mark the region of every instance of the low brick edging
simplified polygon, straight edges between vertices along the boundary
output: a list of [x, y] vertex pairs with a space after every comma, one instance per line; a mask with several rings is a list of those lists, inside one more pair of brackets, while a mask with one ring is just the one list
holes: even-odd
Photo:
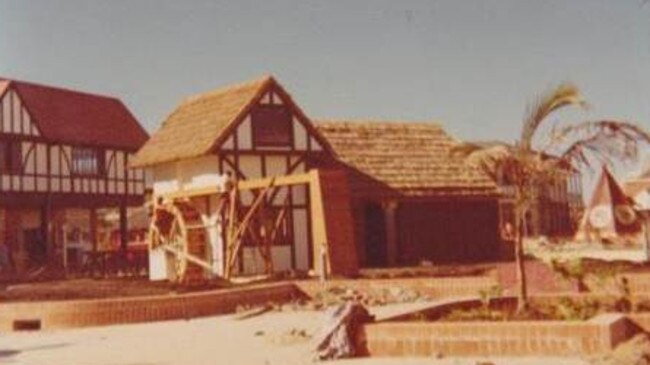
[[583, 322], [551, 321], [476, 322], [384, 322], [364, 324], [357, 335], [357, 346], [363, 355], [392, 357], [399, 356], [573, 356], [598, 354], [612, 349], [617, 345], [642, 330], [631, 321], [621, 314], [604, 314]]
[[85, 300], [5, 303], [0, 303], [0, 331], [11, 331], [24, 324], [33, 329], [52, 329], [94, 326], [192, 318], [206, 316], [233, 313], [239, 305], [255, 305], [288, 302], [305, 296], [295, 284], [288, 283], [264, 284], [240, 288], [226, 289], [195, 293]]
[[492, 276], [486, 275], [484, 276], [445, 277], [407, 278], [379, 279], [335, 279], [322, 282], [311, 280], [297, 281], [295, 282], [308, 296], [313, 297], [320, 292], [336, 288], [345, 288], [372, 295], [380, 295], [384, 292], [396, 289], [403, 291], [414, 291], [419, 295], [434, 299], [461, 297], [476, 296], [483, 290], [487, 290], [498, 285], [498, 281]]

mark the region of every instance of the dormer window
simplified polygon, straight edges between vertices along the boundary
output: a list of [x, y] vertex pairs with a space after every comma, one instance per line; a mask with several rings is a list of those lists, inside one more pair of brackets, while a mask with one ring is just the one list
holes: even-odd
[[256, 147], [283, 147], [291, 145], [293, 132], [292, 125], [292, 119], [290, 111], [285, 107], [281, 105], [258, 105], [251, 113], [253, 138], [253, 142]]
[[103, 151], [91, 148], [79, 147], [73, 147], [72, 152], [72, 173], [76, 175], [89, 176], [94, 176], [103, 175], [105, 170], [105, 160]]

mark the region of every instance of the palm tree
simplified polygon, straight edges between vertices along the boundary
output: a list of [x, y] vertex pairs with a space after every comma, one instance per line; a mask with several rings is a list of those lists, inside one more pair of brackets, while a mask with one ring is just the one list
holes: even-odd
[[[528, 298], [524, 260], [523, 243], [525, 232], [525, 218], [535, 200], [540, 187], [555, 180], [567, 172], [567, 168], [591, 168], [593, 160], [599, 160], [608, 163], [613, 159], [628, 160], [635, 160], [640, 142], [650, 143], [650, 135], [636, 124], [620, 121], [587, 121], [558, 128], [556, 124], [549, 133], [542, 133], [542, 125], [548, 124], [549, 116], [558, 110], [571, 106], [588, 108], [577, 87], [571, 84], [565, 83], [542, 95], [527, 109], [520, 137], [514, 144], [498, 143], [483, 144], [463, 143], [452, 150], [453, 154], [462, 156], [467, 162], [480, 168], [495, 180], [500, 176], [508, 180], [512, 186], [514, 197], [514, 210], [515, 258], [518, 288], [517, 293], [517, 312], [528, 309]], [[540, 136], [546, 136], [545, 140], [538, 146]]]

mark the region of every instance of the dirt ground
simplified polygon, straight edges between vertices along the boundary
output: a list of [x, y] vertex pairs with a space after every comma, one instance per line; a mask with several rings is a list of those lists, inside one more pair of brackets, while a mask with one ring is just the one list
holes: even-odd
[[[174, 321], [44, 332], [20, 333], [9, 333], [0, 335], [0, 364], [115, 365], [161, 365], [182, 364], [186, 365], [231, 364], [264, 365], [283, 364], [292, 365], [312, 363], [312, 337], [319, 329], [323, 320], [323, 313], [314, 311], [282, 312], [274, 311], [258, 316], [241, 320], [235, 315], [209, 317], [187, 321]], [[559, 359], [555, 358], [535, 359], [425, 359], [373, 359], [340, 360], [330, 364], [417, 364], [472, 365], [482, 364], [505, 365], [545, 365], [549, 364], [566, 365], [581, 365], [585, 363], [577, 359]], [[372, 309], [373, 313], [379, 316], [404, 309], [398, 305]]]

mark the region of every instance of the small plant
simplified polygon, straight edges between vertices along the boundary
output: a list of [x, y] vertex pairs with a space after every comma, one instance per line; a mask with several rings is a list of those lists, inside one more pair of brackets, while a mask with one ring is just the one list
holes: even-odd
[[620, 281], [618, 286], [619, 288], [619, 296], [616, 301], [614, 305], [615, 309], [620, 312], [627, 313], [631, 311], [633, 307], [631, 291], [629, 287], [629, 282], [627, 277], [623, 276]]
[[587, 275], [586, 274], [585, 266], [582, 259], [574, 259], [565, 261], [561, 261], [556, 259], [552, 259], [550, 263], [553, 270], [563, 278], [566, 280], [576, 283], [579, 292], [588, 292], [589, 288], [587, 285], [585, 280]]

